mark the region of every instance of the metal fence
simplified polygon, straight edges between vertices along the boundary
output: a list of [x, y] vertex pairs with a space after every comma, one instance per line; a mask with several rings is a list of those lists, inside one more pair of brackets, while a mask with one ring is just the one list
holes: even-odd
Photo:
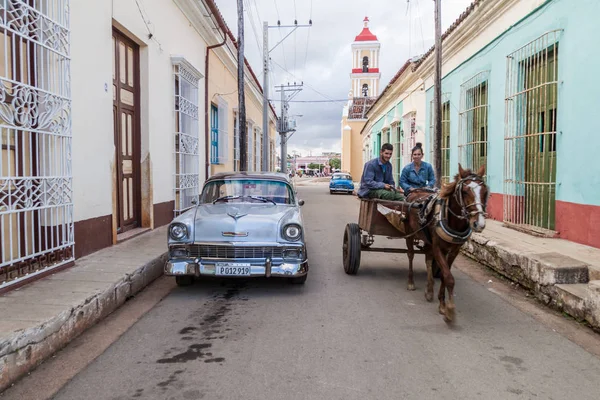
[[70, 41], [68, 1], [43, 0], [36, 1], [5, 0], [0, 3], [0, 45], [3, 49], [0, 64], [0, 119], [1, 141], [0, 166], [0, 288], [13, 284], [25, 278], [62, 265], [74, 260], [73, 203], [71, 157]]
[[177, 216], [193, 206], [192, 201], [198, 197], [200, 183], [199, 172], [200, 165], [199, 114], [198, 102], [199, 82], [202, 75], [183, 58], [176, 57], [172, 58], [175, 81], [175, 164], [175, 205], [174, 214]]
[[556, 152], [557, 148], [556, 136], [558, 95], [557, 91], [559, 42], [561, 30], [554, 30], [543, 35], [507, 56], [506, 98], [504, 196], [504, 223], [532, 231], [543, 232], [555, 229]]

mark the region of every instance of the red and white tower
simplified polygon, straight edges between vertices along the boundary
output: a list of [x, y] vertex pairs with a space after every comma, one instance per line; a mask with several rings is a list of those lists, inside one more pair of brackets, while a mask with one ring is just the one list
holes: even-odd
[[379, 59], [380, 43], [375, 35], [368, 28], [369, 21], [368, 17], [364, 17], [364, 27], [358, 36], [356, 36], [352, 46], [353, 60], [351, 78], [351, 89], [353, 97], [377, 97], [379, 93], [379, 82], [381, 75], [379, 71]]

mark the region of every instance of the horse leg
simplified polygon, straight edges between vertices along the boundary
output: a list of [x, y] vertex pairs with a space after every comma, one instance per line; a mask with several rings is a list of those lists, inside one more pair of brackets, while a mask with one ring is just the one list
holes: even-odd
[[411, 237], [406, 239], [407, 250], [407, 254], [409, 262], [409, 268], [408, 279], [407, 290], [412, 291], [416, 290], [415, 289], [413, 273], [413, 269], [414, 247], [414, 239]]
[[427, 301], [430, 302], [433, 300], [433, 296], [434, 282], [432, 267], [433, 260], [433, 256], [430, 249], [426, 253], [427, 278], [427, 285], [425, 295]]
[[460, 250], [460, 246], [456, 246], [450, 250], [447, 256], [447, 264], [449, 275], [449, 280], [450, 284], [445, 285], [448, 291], [448, 301], [446, 305], [445, 318], [446, 322], [452, 322], [455, 318], [455, 312], [454, 293], [453, 293], [455, 281], [451, 272], [451, 268], [454, 261], [458, 255]]
[[[444, 319], [446, 322], [450, 322], [454, 320], [455, 312], [455, 307], [453, 297], [454, 280], [447, 262], [447, 255], [442, 250], [436, 240], [434, 239], [433, 251], [435, 259], [442, 271], [442, 278], [438, 298], [440, 302], [439, 308], [439, 312], [444, 315]], [[445, 301], [445, 292], [448, 288], [448, 302]]]

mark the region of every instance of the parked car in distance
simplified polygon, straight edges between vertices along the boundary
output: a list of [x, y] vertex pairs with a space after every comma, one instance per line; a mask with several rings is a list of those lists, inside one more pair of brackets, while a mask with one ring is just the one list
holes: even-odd
[[337, 192], [342, 192], [352, 194], [354, 190], [354, 184], [351, 176], [347, 173], [334, 173], [331, 178], [329, 184], [330, 195]]
[[173, 220], [168, 229], [168, 260], [165, 265], [165, 275], [174, 276], [178, 285], [183, 286], [191, 284], [194, 278], [206, 275], [224, 277], [268, 277], [287, 278], [293, 283], [303, 284], [306, 280], [309, 269], [302, 216], [300, 208], [305, 202], [299, 199], [292, 181], [286, 174], [271, 172], [235, 172], [217, 174], [209, 178], [205, 183], [196, 205]]

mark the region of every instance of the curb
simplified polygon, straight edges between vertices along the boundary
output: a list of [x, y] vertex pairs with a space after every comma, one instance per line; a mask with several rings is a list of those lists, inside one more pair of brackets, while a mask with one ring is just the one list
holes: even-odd
[[137, 293], [163, 274], [164, 266], [167, 259], [166, 252], [131, 272], [125, 274], [122, 278], [113, 283], [108, 283], [106, 288], [86, 298], [83, 302], [61, 312], [54, 317], [34, 327], [14, 332], [12, 337], [0, 339], [0, 393], [21, 377], [36, 367], [86, 330], [110, 314]]
[[515, 282], [532, 291], [537, 299], [545, 304], [568, 314], [577, 320], [588, 322], [594, 330], [600, 330], [600, 281], [596, 280], [590, 281], [588, 265], [581, 261], [556, 253], [532, 253], [516, 251], [506, 244], [496, 241], [490, 240], [479, 234], [474, 234], [461, 250], [463, 254], [488, 267], [503, 276]]

